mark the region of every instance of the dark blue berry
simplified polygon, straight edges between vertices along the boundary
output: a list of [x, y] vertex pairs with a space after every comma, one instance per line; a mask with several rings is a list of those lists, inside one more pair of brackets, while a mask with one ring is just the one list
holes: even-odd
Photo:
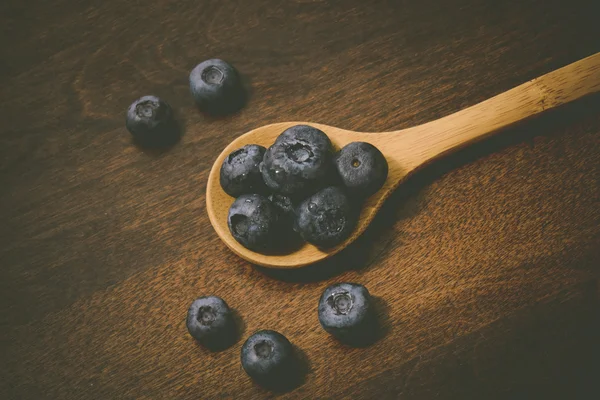
[[196, 103], [201, 110], [211, 114], [227, 114], [238, 110], [243, 104], [245, 100], [245, 91], [239, 74], [233, 66], [223, 60], [217, 59], [209, 59], [199, 64], [191, 71], [189, 79], [191, 93]]
[[296, 213], [297, 217], [294, 229], [308, 242], [320, 247], [330, 247], [339, 244], [349, 236], [356, 225], [358, 218], [358, 210], [352, 203], [344, 191], [337, 187], [328, 187], [316, 193], [303, 201], [298, 207]]
[[157, 147], [169, 145], [177, 141], [179, 135], [171, 107], [163, 100], [155, 96], [143, 96], [132, 103], [128, 109], [126, 117], [126, 126], [136, 142], [142, 146]]
[[363, 285], [352, 283], [339, 283], [327, 287], [321, 296], [318, 307], [318, 316], [321, 326], [329, 333], [341, 341], [348, 343], [358, 343], [371, 338], [376, 327], [375, 311], [369, 291]]
[[244, 369], [249, 376], [256, 382], [265, 386], [275, 386], [281, 383], [281, 381], [289, 380], [295, 372], [296, 359], [292, 345], [286, 337], [276, 331], [268, 330], [262, 330], [254, 334], [248, 338], [242, 347], [241, 352], [241, 362]]
[[298, 248], [303, 242], [303, 240], [299, 234], [293, 230], [296, 218], [295, 207], [296, 203], [289, 197], [281, 194], [271, 194], [268, 198], [274, 206], [279, 211], [280, 223], [281, 228], [278, 243], [278, 253], [286, 254]]
[[288, 196], [283, 195], [275, 193], [276, 194], [272, 194], [268, 197], [275, 207], [278, 208], [281, 214], [292, 219], [295, 217], [295, 208], [293, 200]]
[[279, 212], [267, 198], [258, 194], [245, 194], [237, 198], [230, 207], [228, 217], [228, 227], [233, 237], [246, 248], [259, 252], [267, 252], [277, 248], [280, 230], [280, 221]]
[[223, 348], [232, 343], [236, 335], [235, 322], [231, 310], [224, 300], [216, 296], [205, 296], [197, 299], [189, 306], [186, 323], [187, 328], [191, 336], [201, 344], [212, 349]]
[[332, 149], [330, 140], [325, 133], [313, 127], [304, 125], [298, 125], [289, 128], [283, 132], [266, 152], [260, 168], [264, 181], [269, 188], [276, 192], [287, 195], [300, 195], [309, 192], [313, 192], [323, 185], [331, 174], [332, 162]]
[[369, 197], [380, 189], [386, 180], [388, 173], [388, 164], [382, 153], [374, 146], [365, 142], [352, 142], [341, 149], [335, 156], [335, 164], [339, 175], [343, 183], [349, 192], [354, 196], [365, 198]]
[[247, 145], [232, 152], [223, 162], [220, 172], [220, 183], [224, 191], [233, 197], [237, 197], [243, 194], [254, 193], [262, 193], [266, 191], [266, 186], [265, 186], [259, 169], [259, 165], [262, 161], [266, 149], [258, 145]]

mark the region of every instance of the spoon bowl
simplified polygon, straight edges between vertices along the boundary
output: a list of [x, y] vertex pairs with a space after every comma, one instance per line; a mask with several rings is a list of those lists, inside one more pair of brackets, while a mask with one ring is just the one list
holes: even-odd
[[[489, 136], [519, 122], [548, 110], [600, 91], [600, 52], [591, 56], [532, 80], [480, 103], [455, 113], [421, 125], [397, 131], [379, 133], [357, 132], [313, 122], [282, 122], [259, 127], [239, 137], [230, 143], [217, 158], [210, 172], [207, 185], [206, 202], [208, 216], [217, 234], [232, 251], [249, 262], [266, 267], [279, 268], [297, 268], [323, 260], [339, 252], [350, 244], [365, 231], [387, 198], [409, 175], [430, 162], [464, 146]], [[233, 238], [228, 228], [227, 221], [228, 210], [234, 199], [225, 193], [220, 186], [220, 168], [225, 158], [233, 151], [247, 144], [256, 144], [269, 147], [285, 129], [300, 124], [313, 126], [328, 135], [336, 150], [354, 141], [369, 142], [378, 148], [386, 158], [389, 165], [388, 177], [382, 188], [363, 203], [358, 224], [350, 237], [335, 247], [322, 249], [307, 243], [292, 253], [286, 254], [261, 254], [245, 248]]]

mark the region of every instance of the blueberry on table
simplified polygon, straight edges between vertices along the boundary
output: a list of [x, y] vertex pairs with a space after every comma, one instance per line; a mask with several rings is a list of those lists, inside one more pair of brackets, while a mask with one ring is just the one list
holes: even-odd
[[359, 343], [363, 339], [367, 340], [372, 338], [376, 325], [375, 311], [372, 303], [372, 299], [367, 288], [362, 285], [353, 283], [339, 283], [327, 287], [321, 296], [318, 307], [318, 316], [321, 326], [329, 333], [341, 341], [348, 343]]
[[386, 180], [388, 173], [388, 164], [383, 154], [374, 146], [369, 143], [363, 142], [352, 142], [345, 146], [335, 155], [334, 159], [337, 170], [340, 177], [347, 190], [354, 196], [365, 198], [369, 197], [380, 189]]
[[222, 164], [220, 172], [220, 183], [224, 191], [232, 197], [237, 197], [243, 194], [256, 193], [262, 193], [266, 191], [266, 186], [265, 186], [259, 169], [259, 165], [262, 161], [266, 149], [262, 146], [256, 145], [247, 145], [234, 151], [225, 158]]
[[198, 64], [191, 72], [189, 77], [190, 91], [196, 103], [201, 110], [211, 114], [226, 114], [236, 111], [243, 105], [245, 98], [245, 91], [240, 77], [236, 69], [228, 63], [219, 59], [209, 59]]
[[213, 349], [223, 348], [232, 343], [236, 333], [235, 325], [232, 313], [226, 302], [222, 299], [216, 296], [205, 296], [197, 299], [192, 303], [188, 310], [186, 323], [188, 331], [193, 338], [206, 347]]
[[332, 167], [332, 148], [330, 140], [324, 132], [311, 126], [303, 125], [297, 125], [287, 129], [277, 138], [275, 142], [266, 152], [260, 168], [264, 181], [269, 188], [276, 192], [286, 195], [298, 195], [317, 190], [321, 187], [331, 173]]
[[241, 351], [241, 362], [245, 371], [253, 380], [261, 385], [269, 387], [280, 386], [282, 382], [292, 380], [297, 372], [295, 367], [297, 362], [292, 344], [284, 335], [272, 330], [262, 330], [249, 337], [243, 345]]
[[128, 109], [126, 117], [126, 127], [132, 135], [137, 143], [143, 146], [157, 147], [172, 144], [178, 139], [178, 134], [171, 107], [163, 100], [155, 96], [143, 96], [132, 103]]
[[316, 193], [303, 201], [298, 207], [296, 213], [296, 221], [294, 228], [302, 237], [305, 241], [320, 247], [332, 247], [344, 241], [352, 232], [358, 220], [359, 211], [351, 201], [343, 190], [337, 187], [328, 187]]
[[280, 219], [279, 212], [267, 198], [258, 194], [245, 194], [237, 198], [230, 207], [228, 217], [228, 227], [233, 237], [241, 244], [248, 249], [259, 252], [267, 252], [276, 248], [278, 242], [280, 230]]

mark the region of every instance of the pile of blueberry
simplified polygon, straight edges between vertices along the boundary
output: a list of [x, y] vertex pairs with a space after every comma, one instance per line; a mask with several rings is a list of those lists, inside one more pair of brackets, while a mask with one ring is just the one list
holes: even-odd
[[[344, 241], [352, 232], [358, 220], [361, 202], [381, 188], [387, 178], [388, 164], [382, 153], [373, 145], [363, 142], [352, 142], [336, 153], [330, 140], [324, 132], [311, 126], [297, 125], [285, 130], [268, 149], [258, 145], [247, 145], [234, 151], [225, 158], [220, 171], [220, 183], [226, 193], [237, 198], [229, 209], [228, 224], [232, 236], [246, 248], [262, 253], [287, 252], [305, 241], [323, 248], [332, 247]], [[217, 59], [212, 59], [199, 63], [189, 75], [190, 92], [199, 108], [209, 114], [227, 114], [237, 110], [245, 103], [246, 91], [237, 70], [227, 62]], [[172, 109], [168, 103], [155, 96], [144, 96], [131, 103], [126, 116], [126, 126], [136, 143], [144, 147], [164, 147], [175, 143], [180, 138], [180, 131]]]
[[[326, 288], [318, 303], [318, 318], [322, 328], [340, 341], [349, 345], [361, 345], [370, 343], [377, 337], [378, 325], [377, 316], [370, 293], [363, 285], [352, 283], [339, 283]], [[257, 383], [270, 389], [291, 388], [301, 380], [303, 372], [299, 356], [288, 339], [280, 333], [272, 330], [261, 330], [248, 337], [241, 349], [241, 364], [246, 373]], [[189, 334], [201, 344], [214, 351], [222, 350], [232, 345], [237, 339], [237, 327], [232, 311], [224, 300], [215, 296], [207, 296], [196, 299], [189, 308], [186, 323]]]
[[351, 142], [336, 153], [328, 136], [317, 128], [305, 125], [296, 125], [285, 130], [268, 149], [256, 144], [248, 145], [234, 151], [224, 159], [220, 172], [220, 183], [225, 192], [236, 199], [230, 207], [228, 215], [228, 226], [233, 237], [245, 247], [254, 251], [265, 253], [286, 251], [304, 241], [323, 248], [335, 246], [345, 240], [352, 232], [358, 220], [361, 202], [379, 190], [387, 178], [388, 164], [382, 153], [374, 146], [365, 142]]

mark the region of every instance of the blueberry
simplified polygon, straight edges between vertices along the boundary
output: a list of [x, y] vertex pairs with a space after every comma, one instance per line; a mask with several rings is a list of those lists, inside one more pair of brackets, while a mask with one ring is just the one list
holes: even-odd
[[374, 146], [365, 142], [352, 142], [342, 148], [335, 156], [335, 165], [344, 185], [351, 194], [359, 197], [366, 198], [378, 191], [384, 183], [388, 174], [388, 165], [386, 160], [382, 153]]
[[328, 187], [316, 193], [303, 201], [298, 207], [296, 212], [297, 216], [294, 228], [302, 237], [306, 241], [320, 247], [330, 247], [339, 244], [349, 236], [355, 227], [358, 220], [358, 210], [350, 201], [345, 192], [341, 189], [337, 187]]
[[260, 168], [264, 181], [269, 188], [276, 192], [287, 195], [298, 195], [317, 190], [326, 180], [331, 173], [332, 148], [330, 140], [325, 133], [313, 127], [304, 125], [298, 125], [289, 128], [279, 135], [275, 142], [266, 152]]
[[245, 91], [240, 77], [236, 69], [228, 63], [219, 59], [210, 59], [200, 63], [191, 71], [189, 79], [191, 93], [196, 103], [201, 110], [211, 114], [226, 114], [236, 111], [243, 105], [245, 98]]
[[128, 109], [126, 117], [126, 127], [132, 135], [137, 143], [143, 146], [157, 147], [172, 144], [178, 139], [178, 133], [172, 111], [171, 107], [163, 100], [155, 96], [143, 96], [132, 103]]
[[287, 217], [291, 218], [295, 218], [295, 208], [293, 200], [288, 196], [283, 195], [275, 193], [276, 194], [271, 194], [268, 198], [276, 208], [278, 208], [281, 214]]
[[294, 229], [294, 225], [296, 218], [296, 202], [289, 197], [284, 195], [275, 193], [270, 195], [268, 198], [270, 200], [274, 207], [278, 209], [280, 218], [280, 225], [281, 229], [278, 241], [278, 253], [287, 254], [295, 250], [303, 244], [303, 239]]
[[372, 303], [372, 299], [367, 288], [362, 285], [353, 283], [339, 283], [327, 287], [321, 296], [318, 307], [318, 316], [321, 326], [329, 333], [341, 341], [351, 344], [363, 342], [372, 338], [376, 327], [376, 321], [374, 308]]
[[256, 251], [262, 252], [266, 252], [277, 248], [280, 230], [280, 219], [279, 212], [267, 198], [258, 194], [245, 194], [237, 198], [230, 207], [228, 217], [228, 226], [233, 237], [246, 248]]
[[226, 302], [222, 299], [216, 296], [205, 296], [197, 299], [192, 303], [188, 310], [186, 323], [188, 331], [193, 338], [197, 340], [200, 344], [212, 349], [218, 349], [231, 345], [235, 337], [236, 330], [232, 312]]
[[241, 351], [241, 362], [244, 369], [249, 376], [256, 382], [264, 386], [277, 386], [283, 381], [288, 381], [296, 374], [295, 367], [297, 363], [293, 347], [289, 340], [284, 335], [272, 330], [262, 330], [249, 337], [243, 345]]
[[266, 186], [265, 186], [259, 169], [259, 165], [263, 158], [266, 149], [258, 145], [246, 145], [228, 155], [223, 162], [220, 172], [220, 183], [224, 191], [232, 197], [237, 197], [242, 194], [255, 193], [262, 193], [266, 191]]

